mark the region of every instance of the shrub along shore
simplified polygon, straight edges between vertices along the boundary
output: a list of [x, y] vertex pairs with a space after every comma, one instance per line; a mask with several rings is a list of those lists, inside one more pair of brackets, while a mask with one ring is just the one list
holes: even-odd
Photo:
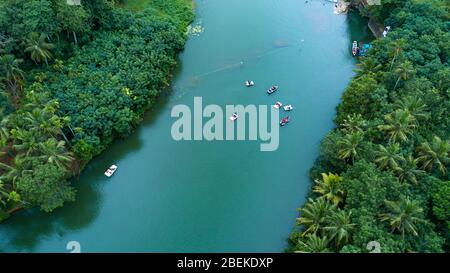
[[449, 58], [450, 54], [449, 7], [445, 1], [392, 0], [382, 1], [380, 6], [368, 6], [364, 13], [369, 13], [379, 21], [392, 27], [387, 37], [376, 40], [365, 58], [361, 58], [354, 77], [344, 93], [335, 118], [335, 127], [322, 142], [319, 156], [310, 173], [313, 184], [306, 204], [301, 208], [296, 228], [290, 239], [291, 245], [288, 251], [297, 252], [365, 252], [378, 251], [373, 247], [379, 245], [381, 252], [437, 252], [448, 251], [450, 236], [450, 183], [449, 179], [450, 149], [450, 77]]
[[115, 138], [124, 137], [139, 123], [145, 110], [154, 104], [157, 97], [169, 84], [178, 53], [183, 49], [187, 36], [186, 30], [193, 18], [193, 3], [186, 0], [157, 0], [147, 1], [145, 9], [133, 12], [121, 7], [127, 4], [123, 1], [99, 0], [81, 1], [81, 6], [69, 6], [66, 0], [4, 0], [0, 5], [0, 222], [16, 209], [39, 206], [44, 211], [50, 212], [75, 198], [75, 191], [69, 179], [81, 171], [92, 158], [102, 152]]

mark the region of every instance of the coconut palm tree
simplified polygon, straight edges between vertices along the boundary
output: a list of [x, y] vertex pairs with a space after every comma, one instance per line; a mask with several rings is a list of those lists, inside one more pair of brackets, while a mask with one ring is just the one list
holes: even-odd
[[356, 68], [355, 71], [357, 74], [357, 76], [361, 76], [369, 72], [374, 73], [378, 71], [382, 68], [382, 63], [381, 65], [378, 61], [371, 57], [367, 57], [363, 59], [362, 60], [362, 61], [355, 66], [357, 66], [357, 70]]
[[347, 117], [346, 117], [341, 125], [342, 129], [340, 129], [344, 132], [349, 133], [359, 132], [363, 132], [367, 124], [366, 119], [365, 121], [361, 114], [357, 114], [353, 113], [352, 115], [347, 115]]
[[405, 81], [409, 79], [411, 77], [410, 76], [414, 75], [416, 71], [415, 71], [413, 66], [411, 62], [410, 61], [406, 61], [398, 65], [394, 71], [398, 76], [394, 89], [395, 90], [397, 86], [400, 81], [401, 80]]
[[6, 153], [4, 150], [7, 148], [8, 144], [9, 137], [9, 133], [7, 129], [8, 128], [3, 127], [1, 128], [0, 129], [0, 156], [4, 156]]
[[337, 206], [342, 202], [344, 195], [344, 191], [342, 190], [340, 185], [342, 181], [342, 177], [336, 174], [328, 173], [330, 174], [322, 173], [322, 180], [315, 180], [316, 185], [313, 190], [313, 191], [321, 194], [324, 198], [332, 203]]
[[2, 76], [0, 76], [0, 95], [6, 94], [6, 86], [5, 81], [6, 83], [6, 78]]
[[384, 119], [386, 124], [377, 126], [379, 129], [386, 132], [390, 142], [398, 142], [398, 141], [402, 142], [407, 141], [409, 136], [416, 127], [416, 121], [414, 117], [410, 113], [408, 110], [401, 109], [397, 109], [389, 114], [385, 115]]
[[418, 180], [417, 178], [425, 174], [425, 172], [417, 168], [417, 160], [414, 159], [412, 155], [408, 155], [403, 162], [402, 166], [396, 171], [398, 177], [400, 182], [407, 181], [408, 181], [414, 184], [418, 184]]
[[331, 251], [327, 248], [328, 244], [328, 240], [327, 237], [320, 237], [315, 234], [308, 234], [304, 240], [299, 240], [296, 249], [295, 253], [328, 253]]
[[332, 205], [326, 201], [322, 197], [315, 200], [309, 198], [308, 202], [303, 208], [299, 209], [302, 215], [297, 219], [297, 223], [304, 226], [306, 228], [302, 234], [302, 236], [309, 234], [314, 234], [321, 230], [321, 228], [325, 226], [327, 219], [332, 212], [336, 209], [335, 205]]
[[0, 204], [6, 207], [9, 196], [9, 191], [6, 187], [4, 182], [1, 179], [0, 182]]
[[389, 45], [388, 54], [392, 59], [391, 62], [389, 71], [392, 71], [393, 66], [398, 56], [402, 53], [404, 48], [406, 44], [406, 41], [403, 39], [397, 39]]
[[37, 64], [38, 63], [45, 62], [48, 66], [48, 59], [49, 61], [52, 57], [51, 51], [54, 47], [55, 46], [51, 43], [47, 43], [48, 36], [44, 33], [39, 34], [35, 32], [34, 32], [30, 34], [28, 39], [26, 39], [27, 47], [25, 48], [25, 52], [30, 54], [31, 59]]
[[417, 185], [420, 177], [426, 176], [426, 172], [418, 168], [417, 163], [417, 159], [414, 159], [412, 155], [408, 155], [405, 159], [404, 163], [401, 168], [397, 171], [397, 178], [398, 176], [400, 182], [402, 182], [407, 181], [412, 183], [413, 184]]
[[381, 220], [389, 222], [393, 232], [396, 230], [402, 234], [402, 237], [404, 237], [405, 233], [410, 233], [416, 236], [418, 235], [416, 224], [426, 222], [423, 218], [423, 210], [416, 201], [410, 200], [409, 197], [405, 198], [403, 197], [397, 202], [385, 200], [385, 203], [389, 212], [387, 213], [381, 214]]
[[359, 156], [363, 149], [362, 145], [363, 141], [363, 133], [361, 132], [352, 132], [354, 133], [346, 134], [344, 137], [337, 141], [338, 151], [338, 157], [341, 159], [345, 160], [350, 159], [353, 165], [355, 159]]
[[6, 55], [0, 56], [0, 74], [4, 75], [4, 80], [6, 81], [8, 89], [13, 97], [16, 98], [19, 96], [22, 89], [24, 79], [24, 75], [22, 70], [20, 68], [20, 64], [24, 61], [21, 59], [16, 59], [11, 53]]
[[13, 129], [11, 132], [13, 137], [15, 141], [15, 143], [13, 146], [17, 151], [22, 152], [27, 156], [31, 156], [31, 155], [35, 154], [35, 152], [39, 150], [39, 141], [37, 138], [37, 134], [34, 132], [21, 129]]
[[31, 130], [36, 129], [40, 130], [44, 134], [56, 138], [56, 136], [61, 135], [70, 147], [70, 142], [62, 130], [62, 127], [70, 122], [70, 119], [66, 117], [61, 118], [58, 116], [53, 114], [54, 110], [45, 108], [44, 109], [40, 108], [35, 108], [30, 112], [28, 112], [24, 118], [25, 121], [27, 121], [27, 128]]
[[435, 166], [444, 176], [447, 172], [447, 166], [450, 161], [450, 142], [443, 140], [435, 135], [431, 143], [426, 142], [421, 144], [417, 149], [419, 157], [418, 156], [417, 160], [421, 165], [423, 170], [431, 171]]
[[332, 214], [329, 220], [327, 225], [323, 228], [329, 235], [330, 240], [334, 240], [337, 246], [340, 246], [349, 242], [351, 237], [351, 234], [356, 225], [351, 223], [351, 212], [347, 212], [343, 210], [338, 210], [337, 212]]
[[403, 98], [395, 103], [395, 107], [398, 109], [404, 109], [408, 111], [412, 115], [415, 120], [423, 120], [428, 119], [430, 115], [428, 111], [427, 110], [427, 105], [423, 102], [421, 98], [420, 98], [409, 96]]
[[71, 163], [74, 159], [71, 153], [66, 150], [64, 141], [58, 141], [54, 138], [50, 138], [41, 144], [40, 142], [40, 152], [42, 155], [38, 158], [45, 162], [57, 165], [58, 166], [67, 168]]
[[400, 153], [400, 145], [397, 143], [392, 143], [394, 144], [390, 144], [386, 147], [382, 145], [379, 145], [377, 151], [375, 151], [375, 155], [376, 157], [375, 161], [378, 165], [380, 169], [386, 169], [388, 168], [394, 171], [398, 171], [400, 168], [401, 163], [405, 160], [403, 156]]
[[12, 166], [8, 165], [4, 163], [0, 162], [0, 169], [4, 170], [5, 172], [1, 177], [0, 175], [0, 180], [5, 181], [10, 181], [13, 186], [11, 187], [16, 189], [15, 185], [16, 181], [23, 175], [28, 173], [32, 173], [32, 172], [29, 167], [29, 158], [28, 158], [18, 155], [13, 159]]

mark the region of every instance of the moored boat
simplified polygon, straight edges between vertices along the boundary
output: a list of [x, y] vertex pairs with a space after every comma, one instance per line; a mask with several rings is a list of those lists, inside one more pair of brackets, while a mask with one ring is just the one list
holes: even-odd
[[354, 41], [352, 45], [352, 55], [355, 56], [357, 55], [358, 49], [358, 45], [357, 41]]
[[254, 81], [246, 81], [245, 84], [247, 87], [251, 87], [254, 86]]
[[105, 174], [104, 172], [105, 176], [110, 177], [115, 173], [118, 168], [119, 167], [115, 165], [111, 165], [105, 172]]

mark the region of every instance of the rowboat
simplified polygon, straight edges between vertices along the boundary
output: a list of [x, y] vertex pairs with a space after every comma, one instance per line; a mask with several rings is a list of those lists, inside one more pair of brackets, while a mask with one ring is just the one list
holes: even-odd
[[105, 172], [105, 174], [104, 172], [105, 176], [110, 177], [115, 173], [118, 168], [119, 167], [115, 165], [111, 165]]
[[358, 49], [358, 45], [357, 41], [354, 41], [352, 45], [352, 55], [355, 56], [357, 55]]

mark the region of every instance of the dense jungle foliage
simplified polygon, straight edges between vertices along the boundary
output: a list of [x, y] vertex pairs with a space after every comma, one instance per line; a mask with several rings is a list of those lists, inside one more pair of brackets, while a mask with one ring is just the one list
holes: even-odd
[[139, 12], [133, 12], [120, 8], [124, 1], [102, 0], [82, 0], [80, 5], [68, 5], [68, 0], [5, 0], [0, 3], [0, 222], [16, 209], [37, 206], [49, 212], [75, 198], [75, 191], [68, 179], [79, 172], [88, 161], [103, 150], [117, 137], [125, 137], [139, 121], [144, 111], [153, 104], [158, 94], [168, 86], [172, 70], [176, 62], [177, 53], [183, 48], [186, 37], [186, 28], [193, 18], [192, 2], [185, 0], [152, 0], [150, 6]]
[[372, 16], [393, 28], [388, 35], [373, 42], [373, 47], [365, 58], [360, 59], [356, 73], [344, 94], [338, 107], [335, 121], [336, 127], [326, 136], [321, 145], [320, 155], [310, 173], [314, 182], [307, 203], [299, 209], [298, 228], [292, 233], [290, 251], [301, 252], [372, 252], [379, 243], [381, 252], [441, 252], [449, 250], [450, 238], [450, 183], [449, 179], [450, 149], [450, 70], [449, 66], [450, 42], [449, 1], [386, 0], [379, 6], [368, 6], [363, 14]]

